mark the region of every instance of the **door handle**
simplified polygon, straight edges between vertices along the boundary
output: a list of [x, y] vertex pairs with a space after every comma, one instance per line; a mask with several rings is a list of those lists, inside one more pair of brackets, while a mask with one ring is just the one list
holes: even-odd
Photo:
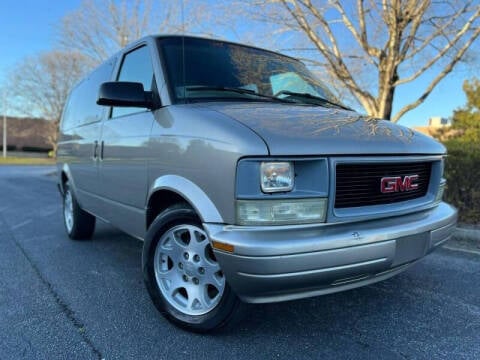
[[104, 156], [104, 141], [101, 141], [100, 154], [100, 160], [103, 160]]
[[95, 139], [94, 143], [93, 156], [93, 160], [96, 160], [97, 158], [98, 140], [97, 142]]

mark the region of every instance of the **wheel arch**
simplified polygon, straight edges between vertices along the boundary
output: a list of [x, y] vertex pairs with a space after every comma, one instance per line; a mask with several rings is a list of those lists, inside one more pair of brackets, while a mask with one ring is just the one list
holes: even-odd
[[194, 209], [202, 222], [217, 223], [224, 223], [223, 219], [215, 206], [209, 197], [204, 193], [202, 189], [188, 179], [175, 175], [166, 175], [155, 180], [151, 186], [147, 200], [146, 213], [146, 225], [147, 230], [158, 214], [167, 208], [177, 203], [185, 202]]
[[63, 165], [59, 174], [58, 186], [59, 186], [61, 194], [63, 195], [65, 191], [65, 185], [67, 181], [70, 183], [70, 188], [74, 193], [75, 195], [76, 191], [75, 183], [74, 181], [69, 167], [68, 164], [63, 164]]

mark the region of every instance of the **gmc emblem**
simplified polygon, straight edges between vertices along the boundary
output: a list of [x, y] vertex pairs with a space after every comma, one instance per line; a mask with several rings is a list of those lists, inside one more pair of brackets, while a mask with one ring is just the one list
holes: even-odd
[[381, 185], [380, 189], [382, 193], [389, 193], [409, 191], [414, 190], [418, 188], [418, 183], [414, 182], [418, 180], [419, 176], [415, 174], [416, 175], [408, 175], [403, 177], [403, 178], [399, 176], [395, 177], [383, 177], [381, 180]]

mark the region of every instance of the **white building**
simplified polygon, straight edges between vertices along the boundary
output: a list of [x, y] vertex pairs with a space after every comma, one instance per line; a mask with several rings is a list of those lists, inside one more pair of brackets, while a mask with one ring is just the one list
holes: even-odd
[[428, 121], [428, 126], [431, 127], [438, 127], [451, 126], [452, 124], [450, 119], [441, 117], [430, 117]]

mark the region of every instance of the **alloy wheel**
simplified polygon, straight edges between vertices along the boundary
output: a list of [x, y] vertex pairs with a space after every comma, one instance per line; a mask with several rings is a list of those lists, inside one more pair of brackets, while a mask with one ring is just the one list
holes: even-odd
[[172, 228], [162, 235], [157, 245], [154, 258], [154, 270], [157, 283], [162, 294], [169, 304], [181, 312], [188, 315], [203, 315], [214, 309], [219, 303], [225, 289], [225, 278], [214, 255], [206, 233], [199, 227], [192, 225], [184, 224]]

